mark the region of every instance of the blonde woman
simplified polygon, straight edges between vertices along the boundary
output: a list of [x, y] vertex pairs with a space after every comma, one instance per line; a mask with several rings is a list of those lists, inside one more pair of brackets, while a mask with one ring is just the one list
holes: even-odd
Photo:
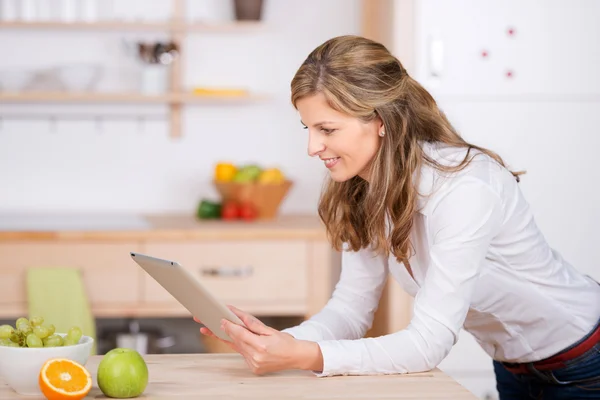
[[[246, 328], [224, 321], [222, 327], [232, 338], [231, 347], [243, 355], [251, 370], [259, 374], [285, 369], [307, 369], [319, 376], [410, 373], [430, 370], [440, 364], [456, 342], [461, 328], [471, 333], [493, 360], [501, 399], [540, 398], [600, 398], [600, 284], [579, 272], [551, 248], [536, 225], [531, 210], [518, 185], [520, 172], [510, 172], [497, 154], [466, 142], [454, 129], [429, 94], [381, 44], [360, 37], [344, 36], [329, 40], [314, 50], [299, 68], [291, 84], [292, 102], [298, 111], [307, 134], [309, 156], [321, 159], [331, 175], [317, 208], [334, 247], [343, 251], [341, 277], [328, 304], [321, 312], [296, 327], [279, 332], [233, 306]], [[415, 298], [413, 318], [405, 330], [375, 338], [362, 338], [371, 325], [388, 272]], [[202, 327], [202, 334], [213, 334]]]

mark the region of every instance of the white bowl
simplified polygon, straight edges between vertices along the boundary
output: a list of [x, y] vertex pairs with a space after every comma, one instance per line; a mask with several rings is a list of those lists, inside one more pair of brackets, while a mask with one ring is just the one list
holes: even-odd
[[74, 92], [88, 92], [93, 91], [101, 79], [103, 74], [103, 70], [101, 65], [89, 64], [75, 64], [58, 68], [58, 76], [60, 80], [65, 86], [67, 91]]
[[[20, 348], [0, 346], [0, 376], [13, 390], [22, 395], [26, 395], [43, 396], [38, 384], [39, 373], [44, 363], [51, 358], [64, 358], [72, 360], [84, 365], [86, 364], [91, 352], [94, 342], [93, 338], [87, 336], [83, 336], [77, 345], [59, 347], [39, 348]], [[64, 334], [60, 334], [62, 337], [67, 336]]]

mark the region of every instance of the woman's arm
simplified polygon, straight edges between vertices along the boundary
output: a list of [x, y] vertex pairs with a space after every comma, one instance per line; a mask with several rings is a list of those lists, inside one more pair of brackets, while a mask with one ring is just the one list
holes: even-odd
[[323, 370], [318, 376], [362, 374], [401, 373], [427, 371], [437, 366], [446, 356], [456, 342], [468, 311], [481, 266], [493, 237], [497, 234], [502, 222], [503, 211], [500, 199], [488, 186], [474, 179], [467, 178], [439, 197], [428, 222], [433, 242], [431, 248], [430, 263], [424, 282], [415, 299], [414, 313], [410, 325], [402, 331], [376, 338], [368, 338], [357, 340], [334, 340], [322, 339], [318, 341], [323, 359]]
[[340, 278], [329, 301], [321, 311], [299, 325], [282, 331], [289, 334], [298, 339], [312, 341], [323, 341], [345, 339], [358, 339], [363, 337], [372, 324], [374, 317], [388, 273], [388, 267], [387, 260], [384, 256], [376, 255], [369, 250], [361, 250], [357, 252], [352, 252], [344, 249], [342, 256], [342, 268]]

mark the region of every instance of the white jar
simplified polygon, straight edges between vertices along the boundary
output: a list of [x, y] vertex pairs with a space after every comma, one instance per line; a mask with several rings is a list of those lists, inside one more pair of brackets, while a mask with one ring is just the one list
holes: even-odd
[[169, 67], [161, 64], [143, 64], [141, 71], [141, 86], [140, 90], [143, 94], [150, 95], [159, 95], [166, 94], [169, 89]]

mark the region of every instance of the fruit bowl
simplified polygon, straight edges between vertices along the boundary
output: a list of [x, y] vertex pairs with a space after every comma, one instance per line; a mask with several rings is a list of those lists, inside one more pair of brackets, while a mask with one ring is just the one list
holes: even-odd
[[[29, 348], [0, 346], [0, 375], [3, 379], [13, 390], [22, 395], [43, 396], [38, 383], [39, 375], [41, 368], [48, 359], [55, 358], [66, 358], [77, 362], [82, 365], [85, 365], [90, 355], [94, 343], [94, 339], [88, 336], [82, 336], [78, 344], [65, 346], [55, 347]], [[64, 337], [67, 335], [59, 333], [59, 335]]]
[[257, 209], [259, 219], [273, 219], [277, 214], [280, 206], [293, 184], [289, 179], [281, 183], [242, 182], [225, 182], [215, 181], [213, 182], [223, 201], [234, 201], [238, 203], [243, 203], [247, 202], [253, 205]]

